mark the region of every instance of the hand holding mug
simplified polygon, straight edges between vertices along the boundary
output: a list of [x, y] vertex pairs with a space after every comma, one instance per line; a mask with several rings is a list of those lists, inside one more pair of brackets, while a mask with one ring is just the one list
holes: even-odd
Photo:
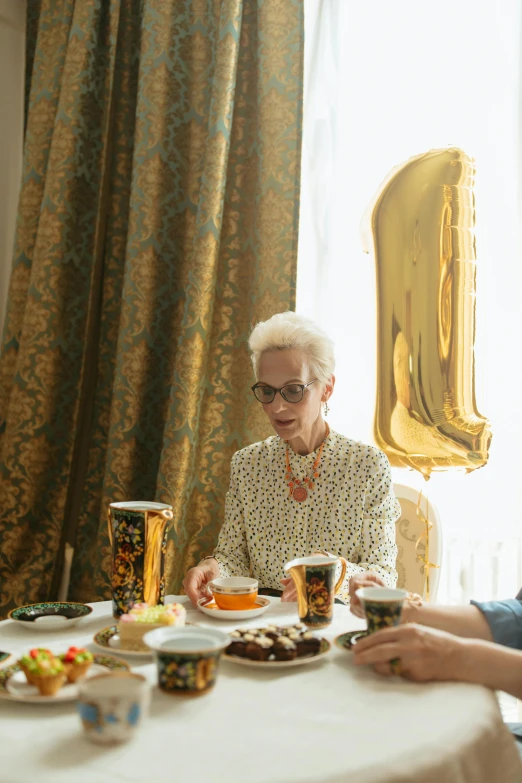
[[190, 599], [194, 607], [197, 608], [198, 600], [206, 596], [210, 601], [211, 596], [208, 590], [208, 584], [214, 579], [220, 577], [219, 567], [217, 561], [213, 558], [209, 558], [204, 560], [199, 564], [188, 571], [182, 583], [186, 594]]
[[381, 577], [373, 572], [369, 571], [350, 578], [349, 584], [350, 604], [350, 609], [353, 614], [358, 617], [364, 619], [366, 615], [360, 600], [356, 593], [359, 588], [366, 587], [386, 587], [386, 585]]
[[297, 589], [293, 579], [291, 578], [282, 578], [280, 581], [283, 586], [283, 591], [281, 597], [282, 602], [297, 602]]
[[[462, 666], [466, 659], [466, 652], [469, 641], [440, 630], [413, 624], [407, 624], [400, 626], [385, 628], [365, 637], [359, 638], [354, 646], [354, 664], [359, 665], [371, 664], [378, 673], [388, 676], [399, 673], [405, 678], [420, 682], [464, 679], [461, 675]], [[396, 660], [400, 660], [400, 668], [392, 664]]]

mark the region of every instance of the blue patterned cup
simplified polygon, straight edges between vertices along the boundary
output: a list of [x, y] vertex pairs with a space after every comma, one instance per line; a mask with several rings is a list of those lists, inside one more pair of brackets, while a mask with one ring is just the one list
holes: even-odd
[[114, 672], [94, 676], [80, 681], [77, 707], [86, 736], [90, 740], [99, 744], [116, 744], [128, 741], [134, 736], [143, 718], [147, 714], [150, 702], [150, 686], [144, 676], [130, 672]]
[[209, 692], [214, 686], [222, 653], [231, 641], [230, 636], [222, 631], [206, 628], [189, 627], [175, 628], [165, 627], [148, 632], [144, 637], [144, 643], [153, 650], [157, 666], [159, 688], [170, 695], [196, 696]]

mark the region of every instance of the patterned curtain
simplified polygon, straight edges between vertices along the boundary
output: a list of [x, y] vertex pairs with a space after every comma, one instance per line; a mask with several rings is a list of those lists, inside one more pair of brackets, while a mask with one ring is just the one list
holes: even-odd
[[24, 167], [14, 261], [0, 367], [0, 612], [20, 603], [56, 598], [66, 543], [74, 548], [69, 598], [81, 601], [108, 598], [110, 559], [106, 525], [107, 504], [119, 500], [158, 500], [174, 504], [175, 517], [168, 548], [169, 591], [179, 591], [184, 571], [213, 548], [220, 527], [231, 453], [269, 433], [249, 388], [252, 382], [246, 339], [253, 323], [294, 306], [301, 141], [303, 17], [302, 0], [38, 0], [28, 19], [28, 85]]

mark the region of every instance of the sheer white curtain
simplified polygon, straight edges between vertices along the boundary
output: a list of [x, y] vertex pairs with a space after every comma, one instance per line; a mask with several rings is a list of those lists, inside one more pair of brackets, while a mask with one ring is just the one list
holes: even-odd
[[476, 159], [477, 278], [476, 391], [479, 410], [490, 419], [494, 435], [488, 465], [472, 474], [436, 473], [427, 485], [416, 473], [394, 468], [394, 481], [425, 489], [439, 511], [447, 540], [438, 600], [454, 601], [515, 594], [521, 582], [522, 520], [522, 305], [522, 269], [518, 232], [519, 112], [521, 3], [517, 0], [440, 0], [420, 3], [416, 0], [366, 0], [361, 4], [342, 0], [306, 0], [305, 95], [297, 310], [318, 320], [336, 341], [337, 381], [330, 417], [332, 426], [350, 437], [372, 443], [375, 394], [375, 272], [372, 259], [361, 251], [360, 224], [363, 212], [389, 170], [413, 155], [445, 145], [457, 145]]

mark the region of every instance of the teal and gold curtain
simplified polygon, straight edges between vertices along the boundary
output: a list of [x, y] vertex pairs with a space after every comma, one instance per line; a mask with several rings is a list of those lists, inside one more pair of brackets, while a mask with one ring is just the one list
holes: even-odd
[[249, 389], [252, 382], [246, 339], [253, 323], [294, 306], [299, 194], [302, 91], [303, 11], [301, 0], [43, 0], [28, 4], [28, 78], [24, 165], [13, 268], [0, 365], [0, 612], [22, 603], [56, 597], [66, 542], [74, 548], [69, 597], [80, 601], [108, 597], [109, 546], [106, 531], [107, 503], [125, 499], [156, 499], [174, 504], [175, 520], [169, 544], [169, 591], [179, 591], [185, 570], [213, 547], [220, 527], [230, 458], [235, 449], [269, 434]]

